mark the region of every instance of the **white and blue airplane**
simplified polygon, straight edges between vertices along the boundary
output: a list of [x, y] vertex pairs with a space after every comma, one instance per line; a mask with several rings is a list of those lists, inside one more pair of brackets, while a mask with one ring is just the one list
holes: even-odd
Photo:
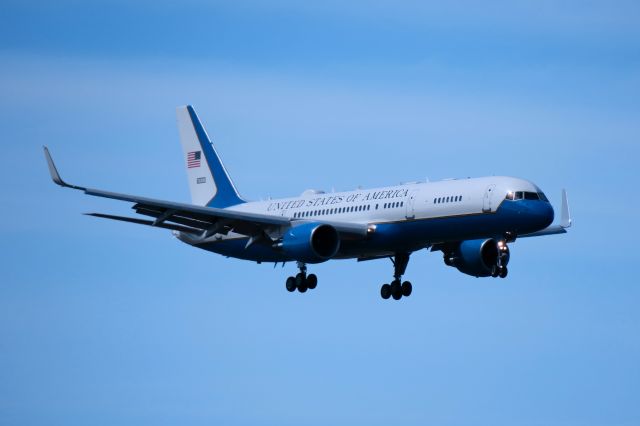
[[62, 180], [46, 146], [44, 152], [53, 181], [60, 186], [81, 190], [86, 194], [134, 203], [134, 212], [152, 219], [93, 213], [87, 215], [172, 230], [174, 236], [186, 244], [226, 256], [258, 262], [296, 262], [300, 272], [286, 279], [286, 289], [303, 293], [317, 286], [316, 274], [307, 274], [307, 265], [335, 259], [356, 259], [360, 261], [390, 258], [394, 266], [393, 280], [380, 288], [381, 298], [397, 300], [412, 293], [412, 283], [402, 280], [411, 254], [422, 249], [442, 252], [445, 264], [474, 277], [507, 277], [510, 254], [508, 244], [519, 238], [566, 233], [571, 224], [566, 192], [562, 190], [562, 208], [560, 223], [553, 226], [554, 210], [543, 192], [532, 182], [518, 178], [497, 176], [405, 184], [373, 189], [329, 193], [308, 189], [297, 197], [250, 202], [241, 197], [192, 106], [177, 108], [178, 126], [193, 204], [179, 203], [71, 185]]

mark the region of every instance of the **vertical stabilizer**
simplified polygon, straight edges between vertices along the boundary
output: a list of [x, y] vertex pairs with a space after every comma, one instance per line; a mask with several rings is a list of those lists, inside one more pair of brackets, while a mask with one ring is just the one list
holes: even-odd
[[183, 156], [187, 170], [187, 175], [192, 201], [195, 205], [222, 208], [246, 202], [239, 195], [221, 160], [211, 142], [191, 105], [177, 108], [178, 127], [183, 151]]

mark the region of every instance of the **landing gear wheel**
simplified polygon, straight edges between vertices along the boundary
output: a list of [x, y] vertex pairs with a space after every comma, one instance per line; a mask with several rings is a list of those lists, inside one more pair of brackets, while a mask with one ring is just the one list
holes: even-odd
[[385, 299], [385, 300], [390, 298], [391, 296], [391, 286], [388, 284], [383, 284], [380, 291], [381, 295], [382, 298]]
[[296, 280], [295, 278], [290, 276], [290, 277], [287, 278], [286, 283], [286, 289], [290, 292], [292, 292], [296, 290]]
[[394, 300], [399, 300], [402, 296], [402, 289], [399, 280], [394, 280], [391, 285], [391, 290], [392, 296]]
[[412, 292], [412, 284], [408, 281], [404, 281], [406, 282], [402, 283], [401, 290], [402, 295], [406, 297], [410, 296]]
[[496, 266], [494, 266], [492, 267], [491, 276], [495, 278], [499, 276], [500, 272], [500, 268]]
[[307, 283], [303, 283], [303, 284], [297, 286], [297, 288], [300, 293], [304, 293], [306, 292], [308, 288], [306, 284]]
[[508, 270], [506, 266], [501, 268], [499, 274], [500, 278], [506, 278], [508, 274]]
[[314, 274], [310, 274], [307, 276], [306, 283], [307, 287], [312, 290], [316, 288], [317, 284], [317, 276]]
[[306, 278], [304, 273], [301, 272], [297, 274], [295, 278], [296, 282], [296, 285], [299, 287], [305, 284]]

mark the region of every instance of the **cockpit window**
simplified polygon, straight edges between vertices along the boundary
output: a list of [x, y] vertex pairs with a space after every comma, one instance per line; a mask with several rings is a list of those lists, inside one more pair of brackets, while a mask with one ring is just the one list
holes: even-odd
[[535, 192], [525, 192], [524, 195], [526, 200], [539, 200], [539, 197], [537, 193]]
[[547, 198], [541, 198], [545, 196], [544, 195], [543, 193], [541, 197], [541, 195], [535, 192], [521, 191], [519, 191], [515, 192], [509, 192], [506, 197], [507, 200], [523, 200], [521, 199], [529, 200], [539, 200], [541, 199], [545, 200]]
[[516, 191], [517, 192], [509, 191], [504, 199], [509, 200], [540, 200], [548, 203], [548, 200], [544, 193], [540, 192]]

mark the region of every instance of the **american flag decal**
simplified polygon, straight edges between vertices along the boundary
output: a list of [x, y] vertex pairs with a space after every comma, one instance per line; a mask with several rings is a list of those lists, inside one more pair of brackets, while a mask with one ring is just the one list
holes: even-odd
[[201, 151], [194, 151], [192, 152], [188, 152], [187, 159], [187, 164], [188, 168], [193, 168], [200, 167], [201, 163]]

